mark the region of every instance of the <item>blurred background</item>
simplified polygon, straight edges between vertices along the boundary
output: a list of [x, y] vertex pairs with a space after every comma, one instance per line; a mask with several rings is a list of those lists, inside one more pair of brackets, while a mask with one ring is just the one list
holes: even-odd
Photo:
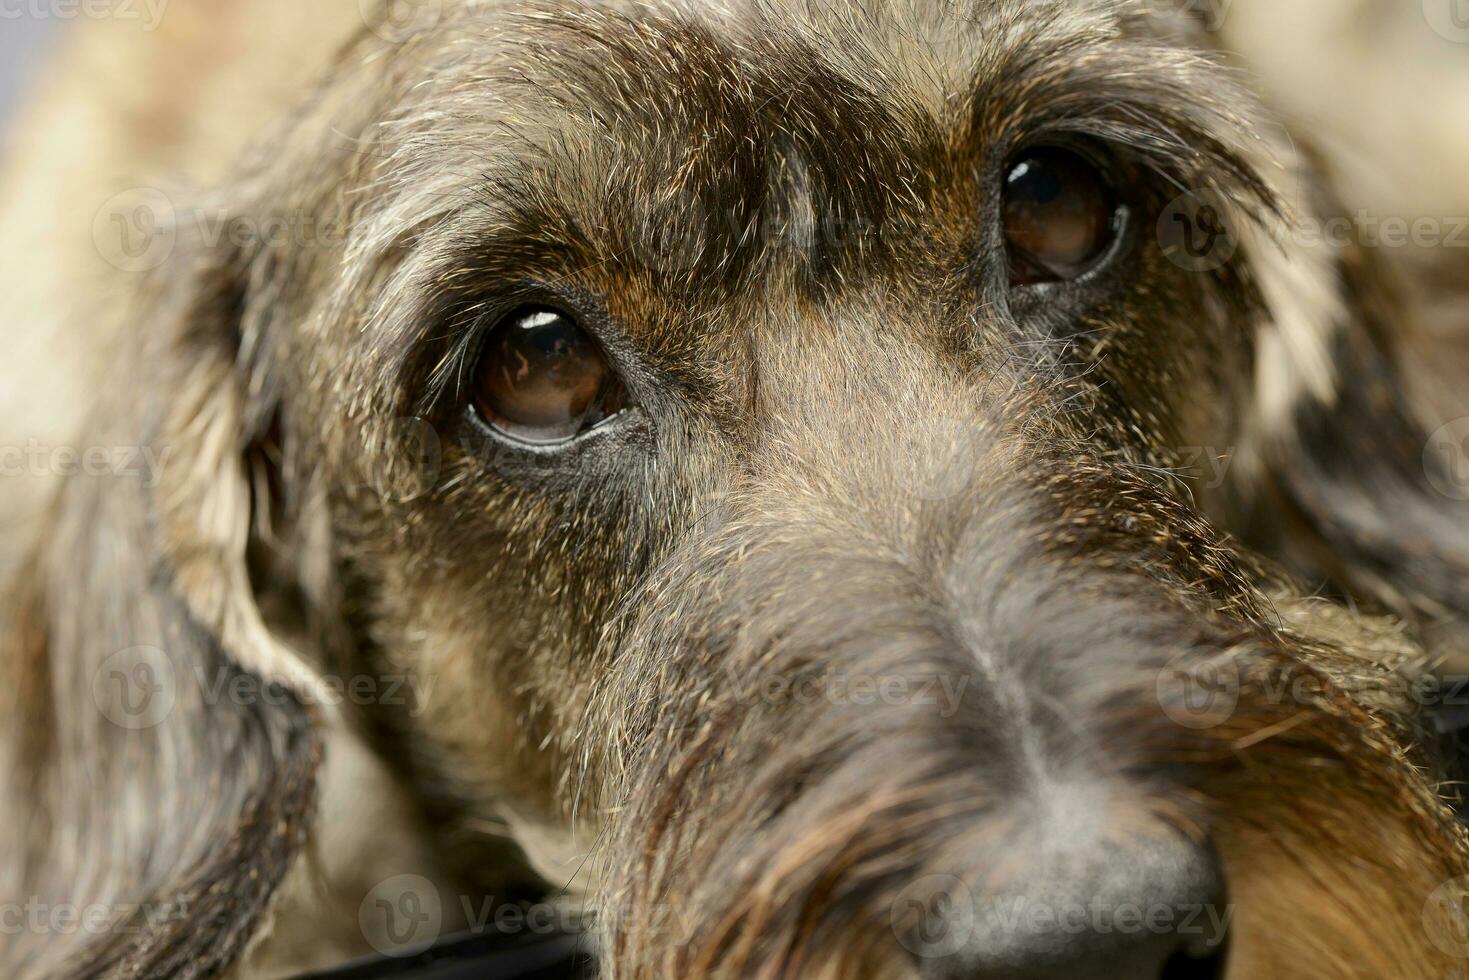
[[53, 19], [25, 16], [0, 21], [0, 126], [5, 125], [19, 101], [62, 22]]

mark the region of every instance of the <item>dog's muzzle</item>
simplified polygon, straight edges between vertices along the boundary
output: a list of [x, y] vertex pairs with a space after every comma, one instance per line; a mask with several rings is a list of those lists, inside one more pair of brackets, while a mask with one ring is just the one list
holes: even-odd
[[[1035, 865], [1025, 876], [1024, 893], [983, 896], [972, 902], [973, 927], [961, 953], [930, 959], [924, 955], [924, 938], [941, 939], [932, 908], [905, 941], [922, 976], [934, 980], [1222, 980], [1227, 969], [1229, 904], [1222, 869], [1209, 846], [1177, 837], [1167, 840], [1139, 840], [1120, 844], [1100, 841], [1087, 845], [1086, 852], [1051, 857], [1057, 862], [1053, 871], [1044, 871], [1048, 858], [1015, 858]], [[970, 910], [960, 909], [961, 925]]]

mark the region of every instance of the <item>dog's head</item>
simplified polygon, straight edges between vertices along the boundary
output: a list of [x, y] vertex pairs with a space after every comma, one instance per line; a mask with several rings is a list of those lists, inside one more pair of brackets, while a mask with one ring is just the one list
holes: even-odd
[[[1239, 976], [1416, 976], [1445, 953], [1422, 913], [1434, 887], [1465, 872], [1465, 853], [1423, 747], [1411, 682], [1422, 657], [1400, 628], [1294, 592], [1276, 563], [1403, 608], [1461, 609], [1465, 536], [1417, 473], [1424, 438], [1395, 385], [1388, 287], [1367, 251], [1302, 244], [1291, 222], [1332, 212], [1326, 184], [1201, 45], [1198, 25], [1147, 3], [846, 1], [826, 3], [455, 3], [409, 33], [382, 19], [350, 45], [311, 102], [218, 195], [241, 234], [181, 234], [171, 261], [150, 280], [88, 442], [167, 447], [157, 484], [73, 481], [17, 611], [27, 685], [16, 759], [27, 781], [30, 875], [188, 907], [187, 918], [67, 953], [152, 970], [234, 959], [312, 830], [313, 782], [326, 718], [358, 725], [396, 764], [468, 881], [493, 881], [505, 868], [472, 865], [484, 826], [515, 842], [544, 880], [593, 895], [613, 976], [725, 976], [1222, 976], [1226, 945]], [[127, 684], [166, 682], [168, 709], [132, 725]], [[339, 696], [365, 677], [382, 697]]]

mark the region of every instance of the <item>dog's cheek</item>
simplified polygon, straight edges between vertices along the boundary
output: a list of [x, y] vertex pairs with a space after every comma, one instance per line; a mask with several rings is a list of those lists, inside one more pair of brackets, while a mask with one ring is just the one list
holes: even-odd
[[1089, 312], [1077, 337], [1077, 370], [1091, 400], [1088, 411], [1100, 422], [1097, 435], [1151, 465], [1167, 470], [1177, 481], [1189, 487], [1192, 501], [1204, 501], [1219, 487], [1221, 471], [1227, 468], [1248, 403], [1252, 352], [1249, 305], [1243, 286], [1230, 274], [1212, 277], [1182, 270], [1167, 260], [1152, 241], [1146, 243], [1115, 298]]
[[[459, 562], [441, 563], [437, 575], [422, 575], [420, 564], [404, 555], [380, 556], [374, 573], [372, 622], [364, 624], [363, 671], [377, 680], [398, 682], [392, 696], [362, 709], [392, 736], [382, 743], [389, 756], [405, 762], [403, 775], [453, 823], [478, 834], [506, 835], [517, 844], [544, 880], [568, 880], [570, 816], [563, 775], [586, 682], [574, 668], [575, 634], [585, 637], [590, 630], [570, 623], [564, 610], [522, 586], [502, 566], [496, 588], [478, 563], [461, 554]], [[470, 877], [515, 875], [520, 869], [466, 868]]]

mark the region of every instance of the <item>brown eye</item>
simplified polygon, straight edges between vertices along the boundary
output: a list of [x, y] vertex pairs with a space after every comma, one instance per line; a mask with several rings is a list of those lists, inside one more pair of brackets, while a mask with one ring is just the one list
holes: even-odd
[[566, 442], [622, 409], [622, 389], [598, 344], [569, 315], [545, 306], [525, 306], [509, 314], [492, 329], [476, 368], [474, 395], [476, 407], [486, 422], [501, 432], [522, 441], [542, 445]]
[[1006, 178], [1003, 221], [1013, 279], [1019, 284], [1074, 279], [1087, 272], [1109, 247], [1116, 236], [1118, 207], [1111, 188], [1097, 167], [1078, 154], [1058, 148], [1042, 148], [1026, 152], [1013, 163]]

